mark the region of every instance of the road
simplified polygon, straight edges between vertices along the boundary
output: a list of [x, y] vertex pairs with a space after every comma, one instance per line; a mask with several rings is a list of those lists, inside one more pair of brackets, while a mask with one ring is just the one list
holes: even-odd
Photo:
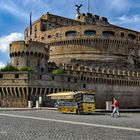
[[67, 114], [63, 114], [53, 110], [26, 110], [24, 111], [0, 111], [0, 140], [140, 140], [140, 113], [121, 113], [121, 117], [117, 118], [117, 117], [112, 118], [106, 112], [105, 114], [101, 113], [96, 113], [93, 115], [83, 115]]

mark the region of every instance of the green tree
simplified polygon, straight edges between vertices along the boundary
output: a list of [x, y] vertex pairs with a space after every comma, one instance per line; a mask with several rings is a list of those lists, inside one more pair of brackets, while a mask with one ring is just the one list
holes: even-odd
[[12, 66], [11, 64], [7, 64], [5, 67], [1, 68], [1, 71], [19, 71], [17, 67]]
[[65, 72], [65, 70], [61, 69], [56, 69], [58, 70], [53, 70], [52, 73], [53, 74], [57, 75], [62, 74], [66, 73]]
[[32, 68], [30, 67], [21, 67], [20, 66], [19, 71], [32, 71]]

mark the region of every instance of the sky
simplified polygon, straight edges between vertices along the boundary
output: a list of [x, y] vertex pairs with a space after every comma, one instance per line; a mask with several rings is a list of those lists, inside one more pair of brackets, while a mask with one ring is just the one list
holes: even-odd
[[[29, 25], [30, 19], [30, 12], [32, 12], [32, 21], [33, 21], [37, 20], [40, 16], [47, 13], [47, 12], [61, 16], [67, 17], [73, 19], [75, 18], [76, 11], [75, 8], [75, 4], [84, 4], [81, 8], [81, 13], [87, 13], [88, 11], [88, 0], [0, 0], [0, 68], [3, 67], [10, 62], [9, 53], [9, 44], [13, 41], [19, 40], [23, 40], [24, 38], [24, 32], [25, 28]], [[119, 26], [126, 28], [128, 28], [140, 32], [140, 0], [89, 0], [89, 12], [98, 15], [102, 16], [107, 17], [110, 23]]]

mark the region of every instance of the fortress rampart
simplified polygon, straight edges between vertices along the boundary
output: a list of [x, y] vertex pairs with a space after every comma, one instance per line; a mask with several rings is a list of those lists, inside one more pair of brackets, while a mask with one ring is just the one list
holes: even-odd
[[[22, 71], [12, 72], [0, 72], [0, 97], [1, 95], [0, 105], [10, 107], [27, 107], [27, 101], [32, 101], [34, 106], [39, 97], [42, 97], [42, 106], [46, 106], [53, 105], [46, 96], [47, 94], [55, 92], [77, 90], [96, 90], [96, 108], [105, 108], [106, 101], [112, 101], [113, 97], [117, 97], [121, 108], [140, 108], [140, 34], [139, 32], [112, 25], [108, 22], [107, 18], [94, 15], [89, 13], [85, 14], [81, 14], [78, 5], [76, 17], [74, 20], [48, 13], [46, 15], [42, 15], [39, 19], [34, 22], [31, 27], [28, 26], [25, 30], [24, 35], [25, 41], [15, 41], [10, 44], [10, 53], [11, 64], [19, 68], [24, 67], [31, 67], [33, 71], [20, 72]], [[55, 69], [62, 69], [66, 72], [62, 74], [53, 74], [51, 71]], [[30, 30], [32, 27], [32, 33]]]
[[[0, 73], [1, 81], [0, 79], [1, 85], [0, 89], [1, 97], [1, 101], [0, 101], [2, 106], [25, 107], [27, 107], [27, 100], [29, 100], [33, 98], [33, 96], [36, 101], [40, 96], [43, 98], [43, 102], [44, 106], [50, 102], [45, 100], [47, 94], [55, 92], [67, 91], [76, 90], [93, 90], [93, 88], [96, 92], [96, 108], [105, 108], [105, 102], [109, 100], [110, 102], [114, 96], [118, 98], [120, 103], [120, 107], [123, 108], [139, 108], [140, 104], [139, 99], [139, 94], [140, 76], [139, 72], [129, 71], [114, 70], [101, 68], [97, 67], [93, 68], [85, 66], [79, 66], [71, 65], [73, 66], [63, 65], [63, 69], [64, 69], [66, 73], [61, 75], [48, 74], [44, 73], [22, 72], [11, 72], [7, 73], [7, 72]], [[131, 98], [131, 105], [129, 101], [128, 103], [128, 98]], [[9, 100], [10, 97], [10, 102]]]

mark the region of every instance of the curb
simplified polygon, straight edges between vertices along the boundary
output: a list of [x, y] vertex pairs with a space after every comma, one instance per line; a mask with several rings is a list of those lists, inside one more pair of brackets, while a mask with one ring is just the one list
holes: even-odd
[[[38, 108], [0, 108], [0, 111], [28, 111], [43, 110], [52, 110], [57, 111], [57, 108], [51, 107], [40, 107]], [[124, 112], [135, 112], [133, 113], [138, 112], [140, 113], [140, 109], [121, 109], [118, 111], [126, 113]], [[109, 113], [113, 111], [112, 110], [100, 109], [95, 109], [95, 112]]]

